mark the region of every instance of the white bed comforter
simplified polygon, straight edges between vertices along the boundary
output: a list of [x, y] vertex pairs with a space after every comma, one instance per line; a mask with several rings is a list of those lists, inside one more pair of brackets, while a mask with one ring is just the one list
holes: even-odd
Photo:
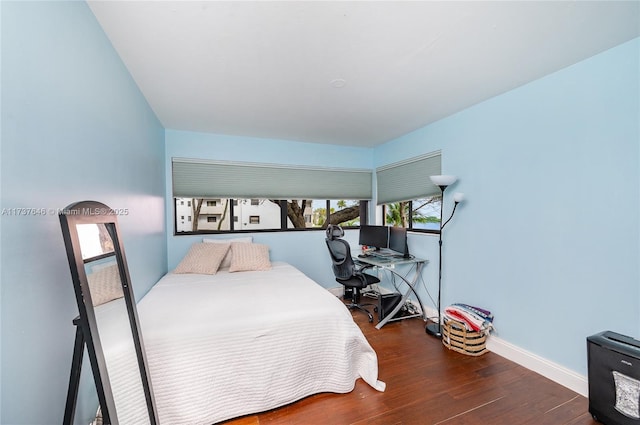
[[271, 271], [240, 272], [234, 273], [219, 271], [216, 275], [166, 274], [138, 304], [138, 311], [159, 419], [161, 425], [208, 425], [231, 418], [275, 408], [319, 392], [350, 392], [359, 376], [377, 390], [384, 391], [385, 384], [378, 380], [377, 356], [341, 301], [292, 266], [284, 263], [274, 263]]

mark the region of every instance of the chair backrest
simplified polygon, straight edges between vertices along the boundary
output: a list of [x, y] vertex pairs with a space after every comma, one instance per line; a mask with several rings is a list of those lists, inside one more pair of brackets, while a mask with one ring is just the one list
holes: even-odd
[[351, 255], [349, 243], [343, 239], [335, 238], [337, 239], [331, 239], [327, 238], [325, 239], [332, 261], [332, 267], [336, 279], [348, 279], [354, 276], [356, 271], [356, 268]]
[[341, 227], [337, 225], [329, 224], [326, 230], [326, 234], [327, 238], [331, 240], [340, 238], [344, 235], [344, 231]]

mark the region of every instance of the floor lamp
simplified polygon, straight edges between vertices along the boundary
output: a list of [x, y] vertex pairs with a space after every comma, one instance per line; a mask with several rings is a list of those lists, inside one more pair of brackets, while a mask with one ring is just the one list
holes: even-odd
[[446, 225], [452, 218], [455, 212], [457, 205], [463, 200], [464, 196], [462, 193], [454, 193], [454, 206], [450, 216], [447, 220], [443, 222], [444, 194], [446, 188], [456, 182], [457, 178], [458, 177], [447, 175], [430, 176], [432, 183], [440, 188], [441, 192], [440, 232], [439, 233], [439, 276], [438, 289], [437, 306], [438, 314], [437, 323], [428, 323], [425, 330], [429, 334], [438, 338], [442, 338], [441, 303], [442, 269], [442, 236], [443, 230]]

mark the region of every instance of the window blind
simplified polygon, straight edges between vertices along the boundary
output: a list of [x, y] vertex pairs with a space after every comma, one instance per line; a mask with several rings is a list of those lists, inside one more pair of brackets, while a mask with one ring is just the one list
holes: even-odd
[[412, 158], [399, 162], [383, 166], [376, 169], [377, 185], [377, 200], [378, 204], [384, 204], [394, 202], [404, 201], [436, 195], [441, 193], [440, 189], [431, 182], [429, 175], [441, 175], [441, 151], [436, 151], [431, 153]]
[[291, 199], [372, 199], [372, 170], [311, 167], [274, 164], [221, 161], [209, 161], [198, 159], [172, 158], [173, 197], [205, 197]]

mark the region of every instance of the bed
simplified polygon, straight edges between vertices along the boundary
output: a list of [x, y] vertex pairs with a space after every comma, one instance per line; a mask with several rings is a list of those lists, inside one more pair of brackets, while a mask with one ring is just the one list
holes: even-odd
[[[160, 425], [209, 425], [225, 420], [282, 406], [320, 392], [346, 393], [353, 389], [356, 380], [360, 378], [379, 391], [384, 391], [386, 385], [378, 379], [377, 356], [352, 318], [351, 314], [340, 300], [291, 265], [277, 261], [266, 270], [233, 272], [228, 269], [213, 274], [171, 273], [164, 276], [137, 305]], [[119, 416], [136, 413], [119, 412]]]

